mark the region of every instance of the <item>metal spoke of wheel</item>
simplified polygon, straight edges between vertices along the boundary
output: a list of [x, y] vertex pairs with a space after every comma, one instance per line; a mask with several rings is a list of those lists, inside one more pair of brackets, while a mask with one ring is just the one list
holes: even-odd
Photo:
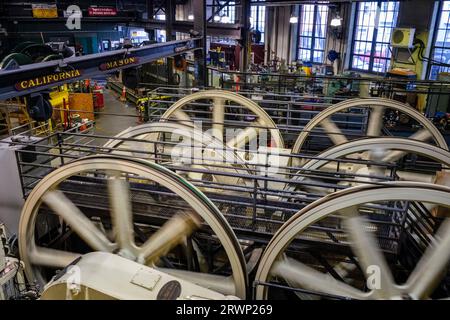
[[191, 213], [187, 214], [182, 213], [174, 216], [159, 229], [140, 247], [139, 258], [141, 260], [147, 264], [153, 263], [161, 257], [166, 254], [174, 247], [179, 244], [197, 228], [200, 226], [200, 219]]
[[292, 154], [298, 154], [302, 148], [307, 139], [323, 121], [340, 112], [344, 112], [352, 108], [361, 109], [371, 108], [372, 110], [376, 107], [383, 107], [398, 111], [419, 123], [423, 128], [429, 131], [436, 145], [444, 149], [448, 150], [447, 144], [444, 138], [437, 128], [422, 114], [418, 111], [410, 107], [409, 105], [388, 99], [374, 98], [368, 99], [349, 99], [328, 107], [315, 116], [303, 129], [303, 130], [299, 135], [292, 149]]
[[234, 148], [241, 148], [245, 146], [247, 140], [250, 141], [257, 138], [258, 133], [260, 130], [259, 126], [261, 126], [260, 122], [257, 120], [249, 124], [247, 128], [238, 132], [238, 134], [227, 142], [227, 146]]
[[178, 121], [183, 123], [183, 124], [192, 126], [194, 125], [190, 117], [185, 111], [179, 109], [174, 112], [174, 116]]
[[380, 136], [381, 134], [381, 130], [383, 123], [384, 106], [377, 106], [376, 107], [372, 107], [370, 110], [370, 114], [367, 131], [367, 136], [374, 137]]
[[[182, 98], [177, 101], [169, 108], [165, 111], [161, 118], [161, 121], [166, 121], [172, 117], [175, 117], [183, 122], [187, 122], [188, 116], [182, 115], [176, 116], [177, 112], [194, 101], [203, 100], [213, 100], [213, 107], [216, 111], [213, 110], [212, 120], [216, 123], [223, 123], [220, 118], [224, 117], [224, 112], [220, 112], [225, 101], [231, 101], [235, 106], [239, 106], [249, 111], [249, 115], [253, 115], [260, 120], [258, 125], [267, 129], [270, 131], [273, 146], [284, 148], [284, 143], [282, 137], [273, 119], [255, 102], [245, 97], [235, 93], [223, 90], [206, 90], [191, 94]], [[243, 122], [243, 127], [248, 128], [248, 124]], [[227, 144], [231, 146], [235, 145], [239, 146], [241, 144]]]
[[116, 246], [107, 239], [106, 235], [101, 232], [90, 219], [83, 214], [62, 192], [58, 190], [48, 191], [42, 198], [45, 203], [57, 214], [62, 217], [71, 228], [76, 233], [94, 250], [99, 251], [112, 252]]
[[201, 286], [221, 293], [227, 295], [235, 295], [235, 285], [232, 277], [227, 277], [218, 275], [201, 273], [182, 270], [178, 269], [158, 268], [159, 271], [165, 272], [173, 276], [189, 281], [193, 283]]
[[71, 263], [81, 255], [79, 254], [65, 251], [47, 248], [37, 246], [32, 249], [28, 254], [30, 261], [34, 264], [41, 266], [51, 267], [58, 268], [63, 268]]
[[379, 275], [380, 282], [378, 287], [374, 286], [373, 290], [376, 297], [387, 299], [396, 296], [398, 290], [395, 286], [394, 280], [390, 270], [381, 252], [377, 247], [376, 241], [366, 228], [365, 220], [359, 214], [356, 207], [350, 207], [343, 210], [343, 213], [348, 216], [344, 221], [348, 233], [351, 241], [350, 245], [355, 254], [358, 258], [358, 262], [362, 268], [365, 275], [374, 273], [375, 276]]
[[[355, 259], [361, 266], [364, 272], [367, 265], [378, 265], [373, 270], [367, 280], [376, 279], [376, 283], [371, 281], [367, 283], [369, 288], [381, 284], [381, 290], [373, 290], [367, 293], [366, 299], [380, 298], [391, 299], [409, 299], [431, 298], [438, 283], [445, 284], [442, 277], [446, 266], [449, 262], [450, 248], [450, 218], [443, 222], [436, 233], [431, 232], [427, 235], [432, 242], [404, 285], [395, 283], [382, 253], [376, 249], [374, 237], [379, 235], [364, 228], [364, 220], [360, 219], [358, 215], [373, 214], [369, 211], [356, 209], [371, 204], [383, 204], [401, 201], [427, 204], [431, 203], [444, 208], [450, 208], [450, 187], [441, 185], [412, 182], [395, 181], [379, 185], [364, 184], [336, 192], [331, 196], [322, 197], [302, 209], [294, 215], [280, 227], [265, 249], [259, 263], [255, 278], [256, 283], [278, 282], [273, 277], [274, 266], [286, 251], [290, 249], [293, 241], [307, 236], [312, 225], [316, 226], [325, 219], [332, 218], [332, 220], [326, 220], [327, 224], [340, 225], [336, 219], [336, 214], [342, 215], [342, 220], [348, 240], [348, 244], [354, 250], [354, 254], [349, 256], [350, 260], [346, 259], [335, 259], [349, 262]], [[270, 286], [258, 285], [255, 290], [255, 299], [267, 299], [272, 290]], [[353, 279], [360, 284], [360, 278], [352, 272], [345, 277], [346, 284]], [[320, 282], [323, 275], [315, 273], [316, 279], [310, 281], [311, 286]], [[386, 225], [377, 223], [372, 229], [385, 231]], [[278, 268], [277, 274], [286, 279], [286, 270]], [[449, 294], [440, 290], [438, 298], [444, 297]], [[294, 285], [299, 288], [306, 288], [305, 282]], [[430, 146], [433, 151], [445, 151], [437, 147]], [[385, 216], [381, 211], [375, 214], [381, 218]], [[438, 160], [440, 156], [434, 154], [430, 157]], [[287, 276], [293, 283], [295, 276]], [[393, 260], [395, 270], [399, 268]], [[329, 292], [325, 286], [323, 292]], [[440, 159], [444, 162], [450, 161], [445, 159]]]
[[442, 278], [445, 274], [446, 267], [450, 260], [450, 219], [446, 219], [442, 224], [435, 237], [435, 242], [431, 244], [424, 254], [406, 283], [407, 290], [412, 298], [417, 299], [421, 299], [428, 298], [432, 293]]
[[338, 127], [331, 119], [327, 118], [324, 118], [320, 124], [327, 134], [333, 143], [337, 145], [342, 144], [348, 142], [348, 140], [342, 132]]
[[[319, 154], [316, 159], [311, 159], [302, 165], [302, 170], [297, 171], [298, 175], [292, 177], [290, 183], [286, 186], [285, 191], [293, 191], [299, 188], [305, 189], [307, 186], [299, 183], [307, 179], [302, 173], [312, 170], [318, 170], [331, 172], [339, 170], [351, 173], [355, 173], [361, 167], [350, 163], [348, 167], [344, 162], [339, 162], [339, 168], [335, 159], [349, 158], [356, 159], [355, 155], [363, 155], [362, 159], [365, 159], [380, 163], [380, 165], [372, 164], [368, 167], [370, 176], [387, 176], [391, 174], [390, 170], [386, 170], [386, 157], [390, 157], [390, 152], [405, 152], [405, 154], [415, 154], [434, 161], [440, 164], [444, 168], [450, 167], [450, 153], [446, 150], [428, 143], [405, 138], [387, 137], [354, 140], [344, 144], [333, 147]], [[413, 172], [409, 170], [397, 170], [396, 172], [401, 180], [421, 182], [434, 183], [435, 176], [432, 172], [426, 173]], [[285, 197], [279, 199], [284, 202]]]
[[[49, 251], [34, 250], [39, 244], [38, 239], [35, 235], [42, 202], [45, 196], [48, 204], [59, 209], [54, 211], [70, 225], [73, 226], [73, 231], [83, 236], [88, 245], [95, 243], [91, 247], [96, 251], [117, 253], [117, 243], [106, 240], [106, 236], [85, 216], [59, 192], [53, 191], [61, 182], [81, 173], [90, 173], [98, 170], [102, 176], [107, 175], [116, 179], [111, 181], [108, 189], [113, 198], [110, 207], [114, 206], [115, 213], [111, 213], [113, 220], [118, 220], [113, 215], [121, 218], [126, 217], [125, 224], [131, 225], [128, 210], [120, 200], [125, 198], [128, 206], [128, 193], [122, 192], [125, 186], [124, 181], [120, 181], [118, 177], [131, 176], [148, 180], [169, 190], [186, 202], [201, 222], [209, 227], [224, 250], [229, 261], [235, 290], [232, 294], [244, 299], [248, 290], [248, 278], [245, 269], [245, 259], [241, 248], [235, 234], [221, 213], [205, 195], [190, 183], [166, 168], [148, 161], [109, 155], [97, 155], [73, 161], [51, 172], [40, 181], [27, 198], [22, 211], [19, 229], [20, 240], [19, 245], [20, 255], [25, 265], [25, 271], [30, 282], [36, 281], [42, 288], [48, 281], [48, 273], [40, 265], [50, 265], [63, 266], [71, 262], [77, 256], [70, 254], [44, 254]], [[147, 243], [164, 243], [163, 249], [147, 250], [152, 254], [156, 252], [164, 253], [171, 249], [165, 245], [166, 240], [173, 243], [178, 238], [184, 239], [186, 234], [191, 234], [177, 227], [178, 223], [170, 224], [163, 226], [161, 231], [152, 237]], [[120, 243], [129, 236], [129, 227], [125, 227], [123, 232], [117, 232], [112, 238], [116, 240], [118, 234], [126, 236], [118, 236]], [[139, 258], [141, 248], [134, 245], [134, 251], [129, 258], [142, 262]], [[113, 234], [116, 229], [112, 222]], [[58, 257], [53, 260], [51, 256]], [[35, 256], [30, 259], [30, 254]]]
[[[422, 141], [427, 141], [433, 137], [430, 131], [426, 129], [422, 129], [408, 137], [408, 139]], [[383, 162], [393, 162], [398, 160], [403, 157], [407, 153], [403, 151], [392, 151], [388, 153], [388, 155], [383, 158]]]
[[275, 262], [271, 270], [271, 275], [274, 276], [280, 277], [291, 283], [316, 292], [326, 294], [344, 297], [349, 297], [355, 299], [368, 299], [368, 294], [337, 280], [330, 275], [315, 270], [291, 258], [284, 257], [281, 261]]
[[212, 119], [213, 121], [212, 128], [213, 130], [212, 135], [220, 141], [222, 142], [224, 133], [223, 131], [224, 129], [224, 120], [225, 110], [224, 106], [226, 101], [222, 98], [214, 98], [213, 101]]
[[108, 180], [108, 186], [111, 209], [111, 217], [115, 238], [121, 253], [126, 256], [131, 254], [135, 251], [133, 219], [132, 215], [131, 202], [129, 190], [129, 185], [126, 180], [118, 177], [115, 177]]

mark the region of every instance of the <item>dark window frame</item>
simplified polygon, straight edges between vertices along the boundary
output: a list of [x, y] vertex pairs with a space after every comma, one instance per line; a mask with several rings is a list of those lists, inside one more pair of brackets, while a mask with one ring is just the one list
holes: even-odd
[[[266, 30], [266, 10], [265, 6], [259, 5], [251, 5], [250, 14], [250, 15], [253, 19], [253, 24], [252, 22], [251, 26], [253, 29], [257, 29], [261, 34], [261, 43], [265, 43], [264, 39]], [[262, 2], [266, 1], [264, 0], [255, 0], [250, 3]], [[255, 9], [254, 11], [257, 17], [253, 17], [252, 14], [253, 10], [251, 9]], [[263, 29], [261, 30], [258, 29], [259, 25]], [[259, 18], [261, 14], [262, 20], [259, 19]]]
[[[302, 10], [304, 9], [304, 5], [299, 5], [298, 16], [299, 22], [298, 20], [297, 33], [297, 45], [296, 56], [297, 60], [301, 60], [300, 54], [300, 50], [306, 50], [310, 51], [309, 63], [318, 64], [323, 64], [325, 61], [319, 61], [321, 62], [314, 61], [314, 52], [317, 51], [323, 52], [323, 57], [325, 57], [325, 53], [327, 38], [327, 34], [329, 13], [329, 9], [327, 9], [327, 14], [325, 24], [325, 28], [326, 28], [324, 37], [316, 36], [317, 19], [318, 15], [318, 10], [319, 6], [323, 6], [328, 7], [327, 5], [314, 4], [312, 34], [311, 36], [305, 36], [301, 34], [301, 28], [303, 24], [302, 17]], [[310, 48], [301, 47], [301, 38], [310, 38], [311, 44]], [[323, 50], [315, 48], [316, 39], [324, 40], [324, 45]]]
[[[377, 41], [379, 28], [374, 27], [371, 41], [364, 41], [356, 39], [356, 33], [358, 29], [358, 20], [360, 12], [360, 6], [366, 2], [356, 2], [356, 9], [354, 15], [354, 26], [352, 32], [351, 48], [350, 52], [349, 69], [355, 71], [372, 74], [379, 74], [385, 71], [374, 71], [373, 69], [375, 60], [384, 60], [389, 62], [392, 58], [392, 49], [388, 49], [390, 55], [386, 58], [379, 56], [375, 56], [376, 49], [378, 43], [382, 46], [388, 43]], [[355, 55], [360, 56], [367, 57], [369, 60], [369, 65], [368, 70], [363, 69], [359, 68], [353, 66], [353, 60]], [[370, 55], [360, 54], [355, 54], [355, 42], [363, 42], [370, 43]], [[397, 18], [394, 25], [390, 28], [395, 28], [398, 23], [398, 18], [400, 11], [400, 1], [391, 1], [396, 3], [398, 7], [397, 12]], [[377, 6], [381, 11], [381, 4], [386, 1], [379, 0], [375, 0], [367, 2], [377, 2]], [[391, 44], [389, 42], [388, 46]]]
[[[434, 25], [433, 28], [432, 49], [430, 51], [430, 56], [432, 60], [434, 60], [434, 56], [436, 49], [442, 49], [440, 50], [450, 49], [450, 46], [447, 47], [443, 46], [436, 46], [437, 36], [438, 38], [439, 27], [443, 12], [443, 7], [445, 2], [450, 2], [450, 1], [446, 0], [442, 0], [438, 2], [438, 7], [436, 20]], [[431, 79], [432, 74], [431, 72], [434, 66], [438, 65], [437, 63], [433, 63], [433, 61], [430, 61], [427, 65], [427, 79]], [[449, 22], [445, 29], [446, 31], [446, 35], [450, 33], [450, 22]], [[448, 70], [441, 70], [441, 67], [439, 72], [450, 72], [450, 67], [443, 67], [447, 69]], [[437, 79], [433, 79], [431, 80], [435, 80]]]

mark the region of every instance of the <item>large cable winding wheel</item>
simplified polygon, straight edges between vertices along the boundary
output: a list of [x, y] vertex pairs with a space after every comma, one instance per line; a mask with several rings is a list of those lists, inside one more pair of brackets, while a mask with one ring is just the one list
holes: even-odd
[[[438, 173], [450, 170], [450, 151], [423, 142], [404, 138], [388, 137], [380, 137], [378, 138], [368, 138], [350, 141], [333, 147], [321, 153], [315, 158], [305, 163], [295, 177], [291, 178], [291, 183], [287, 185], [285, 189], [293, 192], [299, 188], [306, 188], [313, 192], [308, 185], [322, 185], [326, 187], [315, 187], [314, 192], [323, 195], [336, 191], [325, 183], [327, 176], [337, 184], [349, 186], [363, 183], [380, 181], [394, 175], [396, 180], [434, 183]], [[420, 157], [416, 164], [413, 160], [399, 163], [405, 156], [414, 157]], [[320, 171], [314, 178], [308, 178], [308, 174], [313, 174]], [[395, 163], [395, 172], [389, 165]], [[343, 181], [338, 181], [340, 176]]]
[[327, 108], [318, 114], [303, 128], [302, 132], [298, 137], [292, 149], [292, 154], [298, 154], [303, 149], [305, 144], [312, 134], [324, 132], [335, 145], [343, 144], [353, 139], [349, 136], [346, 136], [338, 125], [333, 119], [333, 116], [351, 109], [359, 109], [368, 110], [368, 120], [365, 133], [367, 137], [375, 137], [387, 135], [383, 130], [384, 126], [384, 115], [387, 110], [398, 112], [414, 120], [420, 129], [408, 138], [415, 140], [427, 141], [431, 140], [436, 145], [444, 149], [448, 150], [447, 144], [441, 133], [426, 117], [416, 110], [407, 105], [393, 100], [380, 98], [373, 98], [369, 99], [351, 99], [338, 103]]
[[249, 173], [244, 162], [234, 150], [223, 145], [223, 143], [207, 133], [196, 130], [191, 126], [179, 123], [167, 122], [154, 122], [129, 128], [121, 132], [104, 144], [108, 152], [140, 158], [147, 158], [151, 161], [165, 165], [181, 166], [177, 173], [191, 180], [198, 180], [207, 181], [212, 180], [216, 182], [236, 185], [252, 183], [240, 177], [235, 177], [229, 174], [245, 175]]
[[[266, 130], [267, 137], [271, 147], [283, 148], [284, 145], [282, 137], [276, 125], [271, 118], [258, 104], [247, 98], [235, 93], [219, 90], [208, 90], [191, 94], [177, 101], [169, 108], [165, 112], [161, 117], [161, 121], [166, 121], [170, 119], [175, 119], [184, 123], [194, 125], [196, 121], [203, 121], [202, 125], [204, 129], [211, 129], [211, 135], [231, 148], [243, 148], [249, 141], [257, 139], [262, 130]], [[207, 110], [200, 110], [199, 105], [194, 108], [188, 106], [195, 101], [208, 101], [213, 102]], [[230, 126], [241, 130], [238, 134], [227, 137], [226, 126]]]
[[[35, 281], [42, 286], [54, 273], [54, 269], [65, 267], [85, 252], [100, 251], [114, 253], [143, 264], [164, 268], [165, 272], [219, 292], [245, 298], [247, 289], [247, 277], [243, 253], [234, 233], [224, 217], [211, 201], [194, 186], [173, 172], [157, 164], [143, 160], [133, 160], [117, 156], [93, 156], [76, 160], [53, 171], [42, 179], [30, 193], [23, 207], [19, 228], [20, 255], [25, 264], [29, 282]], [[186, 258], [180, 259], [179, 246], [193, 240], [198, 241], [197, 245], [208, 244], [214, 248], [219, 256], [211, 259], [221, 265], [213, 265], [204, 273], [199, 270], [193, 256], [185, 253]], [[223, 270], [217, 275], [216, 269]]]
[[333, 299], [409, 299], [448, 298], [448, 264], [450, 260], [450, 219], [444, 219], [445, 215], [437, 217], [426, 210], [423, 204], [431, 204], [433, 208], [440, 207], [450, 208], [450, 188], [431, 184], [408, 182], [393, 182], [377, 186], [364, 185], [351, 188], [326, 196], [312, 203], [290, 218], [276, 233], [266, 248], [260, 261], [256, 276], [256, 298], [264, 299], [279, 295], [281, 292], [307, 299], [314, 297]]

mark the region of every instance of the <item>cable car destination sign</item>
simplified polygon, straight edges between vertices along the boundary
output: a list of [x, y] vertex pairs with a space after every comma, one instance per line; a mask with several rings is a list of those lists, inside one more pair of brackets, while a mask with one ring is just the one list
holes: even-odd
[[63, 71], [34, 78], [32, 79], [24, 80], [20, 81], [15, 84], [15, 89], [18, 91], [49, 85], [55, 83], [55, 84], [59, 82], [77, 78], [82, 75], [82, 70], [74, 69], [73, 70]]
[[[75, 79], [82, 76], [82, 70], [76, 69], [71, 70], [63, 71], [51, 74], [49, 74], [30, 79], [22, 80], [14, 84], [17, 91], [21, 91], [25, 90], [58, 83], [63, 81], [67, 82], [72, 79]], [[136, 64], [140, 61], [138, 57], [128, 57], [120, 59], [114, 60], [103, 63], [98, 68], [103, 71], [107, 71], [116, 69], [124, 67], [130, 65]]]
[[109, 61], [100, 65], [99, 68], [100, 70], [105, 71], [119, 68], [124, 67], [128, 65], [136, 64], [140, 61], [138, 57], [127, 57], [121, 59]]

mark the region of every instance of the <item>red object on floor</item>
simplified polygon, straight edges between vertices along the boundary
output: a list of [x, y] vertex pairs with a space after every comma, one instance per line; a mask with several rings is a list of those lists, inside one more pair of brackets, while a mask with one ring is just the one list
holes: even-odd
[[126, 88], [127, 87], [123, 86], [122, 91], [122, 93], [120, 97], [119, 98], [120, 101], [125, 102], [126, 102]]
[[94, 91], [94, 108], [98, 109], [102, 109], [104, 106], [104, 96], [102, 92], [103, 91]]

